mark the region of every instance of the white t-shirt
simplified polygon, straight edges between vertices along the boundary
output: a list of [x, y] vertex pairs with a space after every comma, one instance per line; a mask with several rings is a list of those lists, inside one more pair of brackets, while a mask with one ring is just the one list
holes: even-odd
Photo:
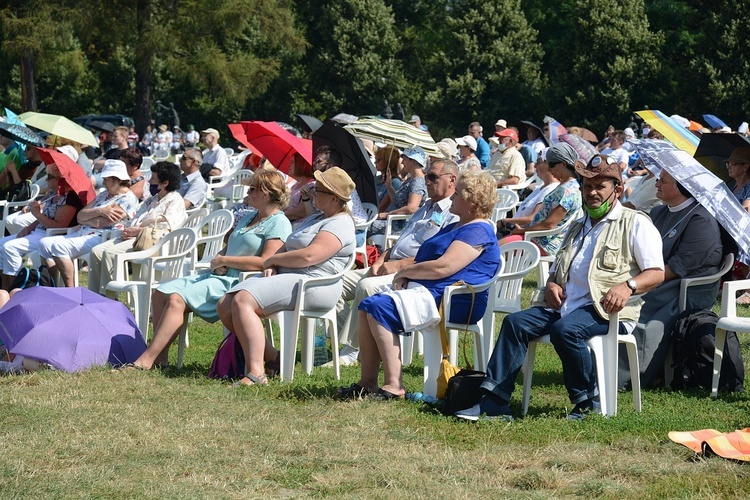
[[554, 190], [559, 184], [559, 182], [553, 182], [549, 184], [537, 186], [532, 192], [518, 207], [516, 212], [515, 217], [522, 217], [530, 215], [536, 205], [542, 202], [546, 196]]
[[[566, 297], [559, 312], [562, 317], [578, 309], [593, 303], [588, 280], [589, 270], [597, 240], [606, 225], [600, 223], [591, 228], [591, 218], [584, 214], [586, 220], [582, 229], [572, 242], [573, 248], [580, 248], [573, 260], [568, 274], [569, 278], [565, 291]], [[662, 240], [659, 232], [648, 217], [639, 213], [635, 218], [632, 231], [630, 235], [630, 250], [641, 270], [656, 268], [664, 270], [664, 265], [662, 254]], [[608, 220], [617, 219], [623, 210], [622, 205], [618, 202], [607, 216]], [[631, 332], [635, 322], [622, 322]], [[554, 274], [557, 264], [557, 260], [553, 265], [550, 272]]]
[[223, 172], [227, 172], [229, 165], [229, 160], [226, 152], [220, 145], [216, 144], [211, 150], [207, 149], [203, 151], [203, 163], [212, 164], [214, 168], [221, 170]]

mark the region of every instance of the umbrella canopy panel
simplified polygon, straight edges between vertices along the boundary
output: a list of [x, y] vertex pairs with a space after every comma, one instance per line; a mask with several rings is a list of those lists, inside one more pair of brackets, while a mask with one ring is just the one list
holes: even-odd
[[33, 112], [25, 112], [18, 117], [27, 125], [54, 135], [89, 146], [98, 147], [98, 142], [90, 130], [86, 129], [69, 119], [63, 116]]
[[695, 199], [711, 213], [735, 241], [741, 249], [746, 252], [750, 251], [750, 214], [742, 207], [726, 184], [687, 153], [669, 142], [662, 140], [633, 141], [646, 166], [657, 176], [659, 171], [655, 166], [665, 170], [691, 193]]
[[107, 363], [117, 365], [134, 361], [144, 352], [146, 345], [133, 316], [124, 304], [101, 296], [84, 288], [66, 288], [34, 287], [17, 292], [0, 311], [0, 337], [11, 353], [35, 359], [47, 363], [60, 370], [72, 372]]
[[422, 147], [429, 155], [443, 157], [431, 135], [427, 132], [419, 129], [411, 125], [399, 120], [384, 119], [378, 118], [365, 118], [344, 127], [347, 130], [354, 136], [388, 144], [396, 147], [402, 149], [416, 145]]
[[286, 130], [282, 126], [275, 122], [251, 121], [244, 121], [240, 123], [244, 128], [246, 139], [279, 170], [288, 173], [289, 162], [294, 154], [300, 154], [305, 161], [312, 165], [313, 159], [313, 154], [311, 141], [307, 141], [296, 136]]
[[744, 136], [738, 134], [716, 133], [706, 133], [701, 136], [699, 144], [694, 155], [695, 159], [720, 178], [726, 182], [730, 182], [731, 179], [725, 166], [725, 162], [735, 148], [740, 147], [750, 147], [750, 139]]
[[0, 134], [22, 144], [37, 146], [45, 146], [45, 141], [36, 132], [25, 126], [4, 122], [0, 122]]
[[66, 189], [66, 184], [72, 188], [78, 195], [83, 207], [95, 199], [96, 194], [88, 177], [82, 167], [66, 155], [58, 151], [44, 148], [39, 148], [39, 152], [45, 165], [50, 165], [55, 164], [60, 172], [59, 194], [64, 196]]
[[342, 156], [342, 163], [341, 168], [346, 171], [355, 183], [358, 194], [362, 202], [377, 205], [376, 180], [376, 170], [370, 159], [369, 155], [363, 145], [361, 140], [347, 132], [344, 128], [331, 120], [327, 120], [313, 135], [313, 147], [316, 151], [320, 146], [326, 145], [341, 152]]
[[680, 149], [687, 152], [691, 156], [695, 154], [696, 149], [699, 143], [699, 139], [687, 129], [657, 110], [644, 110], [635, 112], [674, 145]]

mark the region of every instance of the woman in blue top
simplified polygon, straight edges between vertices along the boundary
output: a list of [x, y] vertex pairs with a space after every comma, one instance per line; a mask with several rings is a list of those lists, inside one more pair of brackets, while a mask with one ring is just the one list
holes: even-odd
[[254, 208], [242, 220], [231, 234], [227, 245], [211, 262], [211, 272], [186, 277], [170, 281], [159, 286], [152, 296], [154, 336], [150, 345], [134, 364], [141, 368], [149, 369], [155, 364], [166, 367], [169, 347], [179, 333], [186, 312], [193, 312], [208, 322], [213, 323], [219, 319], [216, 309], [218, 301], [239, 282], [241, 271], [261, 271], [265, 259], [275, 254], [282, 246], [291, 232], [291, 224], [282, 211], [289, 202], [289, 193], [283, 176], [276, 170], [258, 170], [252, 179], [244, 202]]
[[[422, 245], [415, 258], [415, 263], [402, 269], [394, 276], [393, 289], [405, 289], [410, 280], [427, 287], [439, 305], [445, 288], [460, 280], [476, 285], [489, 281], [499, 272], [500, 253], [493, 226], [487, 219], [491, 214], [496, 201], [496, 183], [488, 173], [467, 171], [458, 180], [451, 211], [459, 217], [459, 221], [444, 228]], [[359, 307], [359, 330], [361, 379], [350, 387], [338, 389], [337, 397], [347, 399], [369, 394], [378, 399], [404, 398], [400, 356], [400, 344], [393, 335], [406, 335], [392, 298], [384, 294], [376, 294], [362, 301]], [[470, 295], [457, 296], [452, 308], [454, 315], [450, 320], [460, 323], [474, 323], [483, 316], [487, 305], [488, 295], [486, 291], [476, 295], [472, 308]], [[381, 360], [384, 372], [384, 385], [379, 388], [377, 382]]]
[[[386, 209], [378, 214], [378, 218], [371, 226], [369, 231], [370, 235], [382, 234], [385, 232], [387, 216], [402, 214], [410, 215], [416, 212], [424, 202], [427, 195], [424, 170], [429, 166], [427, 155], [421, 147], [416, 146], [405, 149], [401, 156], [403, 163], [403, 171], [411, 177], [406, 181], [392, 195], [388, 189], [388, 194], [380, 203], [380, 210], [386, 205]], [[394, 230], [401, 231], [405, 225], [405, 221], [395, 221]]]

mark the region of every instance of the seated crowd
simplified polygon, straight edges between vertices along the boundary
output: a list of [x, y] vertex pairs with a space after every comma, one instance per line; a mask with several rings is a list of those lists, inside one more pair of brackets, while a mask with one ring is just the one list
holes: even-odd
[[[569, 418], [580, 418], [599, 409], [599, 389], [586, 341], [607, 332], [610, 313], [619, 312], [622, 333], [633, 333], [637, 339], [641, 385], [648, 387], [659, 384], [677, 315], [681, 279], [716, 275], [726, 255], [738, 252], [714, 217], [666, 169], [656, 176], [630, 164], [626, 134], [613, 131], [606, 150], [586, 161], [566, 142], [545, 148], [536, 131], [521, 145], [517, 131], [499, 123], [493, 156], [476, 123], [465, 137], [438, 143], [444, 155], [429, 157], [421, 147], [381, 147], [374, 153], [378, 215], [368, 231], [354, 228], [368, 220], [358, 187], [344, 170], [341, 152], [331, 147], [319, 148], [311, 165], [298, 153], [290, 159], [287, 176], [263, 160], [246, 163], [253, 172], [244, 201], [231, 208], [236, 220], [223, 248], [211, 261], [208, 271], [163, 283], [152, 293], [153, 337], [145, 352], [130, 366], [143, 369], [167, 366], [169, 349], [191, 312], [236, 334], [247, 370], [239, 385], [265, 384], [280, 371], [280, 353], [266, 338], [262, 320], [278, 312], [294, 309], [299, 278], [344, 275], [336, 284], [315, 287], [304, 296], [309, 309], [336, 310], [343, 366], [360, 362], [361, 374], [357, 382], [336, 392], [336, 398], [402, 399], [406, 393], [402, 378], [401, 338], [414, 334], [415, 316], [439, 308], [446, 287], [460, 281], [472, 285], [483, 284], [501, 273], [501, 248], [532, 231], [550, 231], [555, 234], [530, 238], [543, 256], [555, 257], [548, 277], [527, 309], [505, 316], [481, 386], [482, 400], [457, 414], [460, 419], [512, 418], [509, 403], [530, 342], [547, 334], [562, 362], [564, 382], [573, 408]], [[88, 289], [103, 295], [115, 275], [116, 255], [131, 251], [144, 231], [157, 239], [186, 223], [188, 213], [205, 205], [208, 187], [203, 177], [223, 174], [229, 164], [215, 128], [202, 131], [206, 151], [188, 146], [177, 165], [163, 160], [152, 165], [148, 177], [141, 172], [142, 156], [137, 148], [128, 146], [128, 130], [120, 126], [112, 133], [113, 148], [94, 162], [89, 176], [101, 192], [85, 206], [68, 181], [68, 170], [54, 164], [43, 165], [48, 193], [12, 221], [20, 230], [0, 240], [3, 290], [9, 289], [26, 256], [36, 251], [68, 287], [76, 284], [74, 260], [88, 255]], [[399, 237], [367, 267], [347, 269], [356, 247], [387, 230], [388, 215], [409, 215], [409, 219], [393, 226]], [[529, 164], [537, 179], [512, 217], [490, 222], [499, 189], [526, 181]], [[739, 148], [726, 160], [734, 194], [745, 209], [750, 207], [750, 148]], [[458, 299], [450, 321], [463, 324], [476, 323], [493, 303], [487, 291]], [[11, 187], [29, 179], [41, 165], [31, 146], [22, 165], [6, 165], [6, 181]], [[711, 308], [716, 298], [719, 281], [689, 290], [687, 308]], [[630, 374], [625, 356], [620, 356], [620, 387], [628, 387]], [[77, 162], [81, 150], [61, 144], [72, 163]], [[47, 229], [72, 228], [68, 234], [47, 235]], [[745, 265], [747, 257], [740, 253], [737, 266]], [[377, 383], [381, 365], [384, 373], [383, 384]]]

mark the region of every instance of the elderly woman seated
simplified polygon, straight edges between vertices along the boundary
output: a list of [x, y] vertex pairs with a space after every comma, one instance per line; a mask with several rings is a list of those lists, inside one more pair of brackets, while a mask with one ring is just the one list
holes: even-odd
[[549, 148], [545, 148], [542, 152], [535, 166], [537, 176], [542, 182], [538, 184], [535, 188], [523, 201], [517, 208], [515, 215], [511, 218], [505, 218], [497, 222], [497, 226], [498, 236], [509, 236], [517, 226], [525, 226], [530, 224], [535, 216], [543, 206], [543, 200], [559, 186], [560, 182], [552, 173], [549, 165], [546, 160], [546, 154]]
[[17, 234], [0, 239], [0, 258], [2, 262], [2, 288], [9, 291], [14, 278], [23, 266], [23, 259], [25, 255], [38, 249], [39, 242], [45, 237], [47, 228], [66, 228], [75, 225], [76, 215], [83, 206], [78, 195], [66, 182], [63, 191], [58, 184], [61, 175], [55, 164], [46, 167], [47, 179], [50, 195], [40, 201], [33, 201], [29, 207], [29, 212], [34, 218], [34, 222], [24, 228]]
[[[653, 385], [662, 371], [670, 343], [672, 330], [680, 312], [678, 305], [681, 279], [705, 276], [717, 273], [723, 257], [722, 233], [716, 219], [692, 197], [690, 193], [667, 172], [663, 169], [657, 183], [657, 196], [665, 205], [653, 208], [649, 215], [662, 237], [665, 272], [665, 280], [660, 286], [643, 296], [644, 302], [634, 333], [638, 343], [641, 378], [641, 386], [646, 387]], [[718, 281], [712, 284], [691, 287], [687, 297], [687, 309], [710, 309], [714, 304], [719, 287]], [[620, 356], [619, 384], [623, 387], [630, 379], [626, 356]]]
[[[489, 281], [498, 273], [500, 264], [500, 253], [493, 226], [488, 220], [496, 200], [496, 182], [488, 173], [466, 171], [458, 180], [451, 210], [460, 220], [445, 227], [423, 244], [416, 255], [414, 264], [404, 267], [394, 275], [393, 290], [405, 289], [411, 280], [427, 288], [438, 305], [441, 301], [445, 288], [460, 280], [475, 285]], [[402, 379], [398, 335], [407, 335], [393, 298], [387, 294], [376, 294], [362, 301], [359, 307], [359, 332], [361, 376], [357, 383], [338, 390], [336, 396], [341, 399], [354, 399], [367, 395], [380, 399], [404, 398], [405, 392]], [[483, 316], [487, 305], [488, 292], [476, 294], [472, 305], [471, 296], [459, 295], [451, 309], [459, 314], [449, 319], [461, 323], [475, 323]], [[378, 375], [381, 361], [384, 373], [384, 385], [378, 388]]]
[[82, 226], [77, 232], [63, 236], [44, 237], [39, 243], [39, 253], [42, 258], [54, 262], [53, 267], [58, 269], [66, 287], [74, 286], [74, 268], [72, 260], [89, 252], [101, 242], [103, 231], [110, 229], [122, 229], [127, 221], [133, 218], [139, 206], [138, 200], [130, 189], [130, 179], [125, 164], [119, 160], [106, 160], [102, 173], [105, 190], [77, 214], [77, 220]]
[[150, 195], [142, 205], [133, 219], [126, 224], [119, 237], [103, 242], [92, 249], [89, 264], [88, 288], [92, 291], [105, 295], [107, 283], [115, 278], [115, 271], [116, 255], [130, 251], [141, 231], [155, 231], [155, 235], [162, 236], [172, 230], [180, 227], [187, 217], [184, 200], [177, 191], [180, 185], [180, 171], [176, 164], [168, 162], [159, 162], [153, 165], [150, 181]]
[[274, 255], [283, 245], [291, 231], [291, 224], [282, 211], [288, 205], [289, 193], [282, 174], [274, 170], [259, 170], [253, 177], [244, 202], [254, 208], [246, 215], [231, 234], [226, 247], [212, 260], [210, 272], [170, 281], [159, 286], [152, 296], [154, 336], [149, 346], [134, 364], [138, 368], [151, 369], [154, 365], [167, 366], [169, 347], [178, 334], [186, 313], [193, 312], [212, 324], [219, 319], [216, 310], [217, 303], [228, 291], [237, 285], [241, 271], [262, 271], [264, 261]]
[[[559, 181], [559, 185], [543, 199], [541, 208], [536, 213], [529, 224], [524, 227], [516, 227], [511, 231], [511, 235], [500, 240], [500, 244], [523, 240], [524, 234], [528, 231], [549, 230], [564, 225], [581, 207], [582, 202], [579, 184], [575, 177], [575, 165], [578, 160], [578, 155], [572, 147], [565, 143], [557, 143], [548, 149], [546, 155], [546, 162], [551, 173]], [[560, 233], [555, 235], [535, 237], [530, 240], [540, 248], [543, 255], [555, 255], [561, 246], [564, 234]]]
[[[267, 383], [264, 361], [268, 362], [271, 369], [279, 365], [279, 353], [266, 340], [260, 318], [282, 310], [292, 310], [296, 304], [297, 286], [299, 278], [329, 276], [341, 272], [355, 250], [354, 222], [347, 208], [347, 203], [355, 187], [354, 183], [344, 171], [336, 166], [323, 171], [315, 171], [316, 186], [314, 191], [315, 205], [321, 212], [307, 218], [291, 233], [283, 247], [275, 254], [263, 261], [264, 277], [248, 279], [234, 287], [220, 300], [217, 308], [218, 314], [224, 325], [236, 334], [243, 349], [247, 373], [238, 383], [248, 385]], [[307, 308], [325, 310], [334, 308], [341, 294], [343, 284], [339, 283], [313, 288], [307, 291], [306, 304]]]

